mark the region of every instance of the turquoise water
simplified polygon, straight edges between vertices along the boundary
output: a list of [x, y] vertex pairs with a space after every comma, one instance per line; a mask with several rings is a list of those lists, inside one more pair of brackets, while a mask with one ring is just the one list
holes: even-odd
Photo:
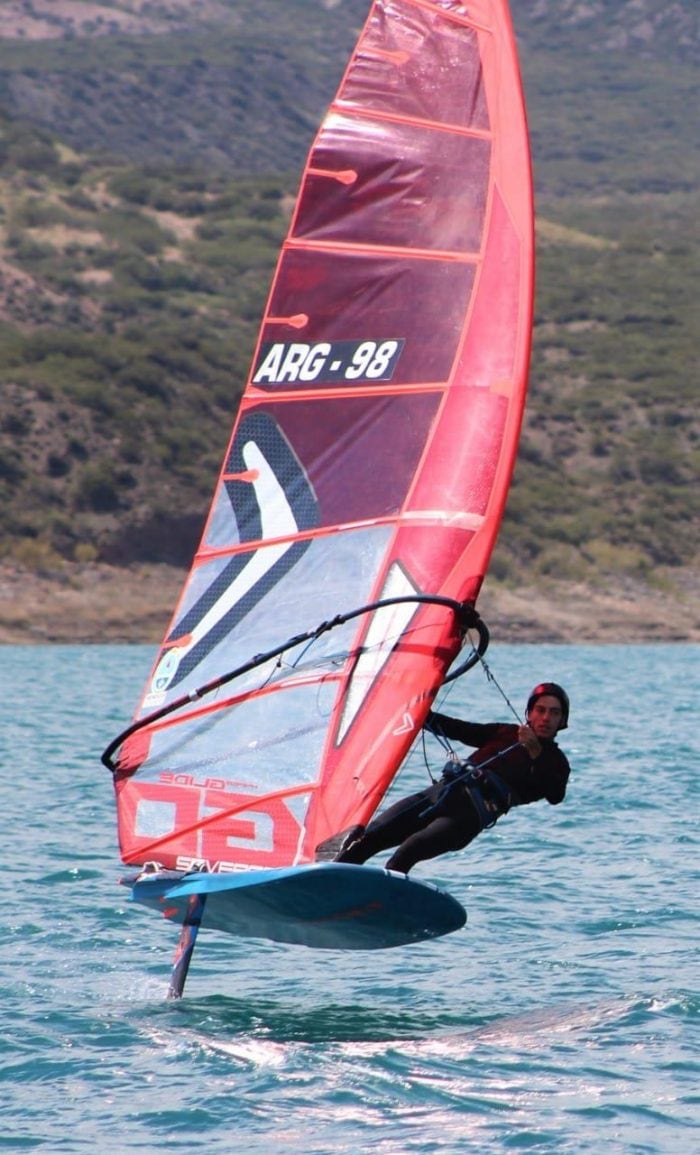
[[[1, 647], [0, 759], [5, 883], [0, 979], [4, 1023], [0, 1043], [0, 1150], [68, 1153], [205, 1152], [209, 1155], [357, 1155], [454, 1155], [466, 1151], [683, 1155], [700, 1150], [697, 1035], [699, 1012], [697, 937], [698, 646], [585, 647], [491, 646], [488, 657], [492, 672], [519, 708], [534, 681], [554, 677], [572, 691], [572, 725], [560, 740], [575, 768], [566, 803], [554, 809], [543, 803], [511, 814], [465, 852], [417, 867], [414, 874], [445, 886], [468, 907], [468, 927], [442, 940], [394, 951], [362, 953], [317, 952], [202, 933], [182, 1003], [163, 1000], [177, 929], [127, 901], [117, 853], [110, 776], [98, 763], [102, 747], [129, 720], [152, 656], [147, 647]], [[477, 670], [453, 688], [444, 709], [482, 720], [509, 717], [492, 683]], [[418, 758], [401, 780], [402, 792], [424, 783]]]

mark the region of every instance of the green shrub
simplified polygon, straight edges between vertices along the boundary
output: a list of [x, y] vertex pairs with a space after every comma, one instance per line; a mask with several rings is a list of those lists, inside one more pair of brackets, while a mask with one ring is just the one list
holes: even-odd
[[49, 476], [53, 478], [59, 478], [63, 477], [70, 472], [71, 467], [71, 463], [69, 459], [56, 453], [52, 452], [48, 454], [47, 465], [47, 471]]
[[114, 512], [120, 508], [121, 501], [119, 484], [112, 464], [106, 460], [87, 464], [82, 470], [75, 488], [75, 500], [78, 508], [98, 513]]
[[62, 568], [63, 560], [60, 556], [47, 541], [31, 537], [26, 537], [15, 541], [11, 545], [11, 555], [16, 562], [33, 572], [51, 574]]
[[80, 542], [74, 547], [73, 555], [76, 562], [84, 564], [88, 564], [96, 561], [99, 555], [99, 552], [96, 546], [90, 542]]
[[8, 447], [0, 446], [0, 480], [14, 484], [18, 483], [23, 478], [25, 471], [22, 462], [16, 451]]

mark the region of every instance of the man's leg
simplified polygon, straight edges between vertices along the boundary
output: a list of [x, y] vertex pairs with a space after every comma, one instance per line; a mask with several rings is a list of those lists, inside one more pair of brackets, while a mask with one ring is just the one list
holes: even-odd
[[437, 817], [425, 827], [405, 839], [386, 863], [386, 869], [407, 874], [417, 862], [434, 858], [447, 852], [462, 849], [472, 841], [480, 831], [481, 825], [477, 816], [460, 814], [455, 816], [445, 815]]
[[425, 824], [429, 819], [421, 815], [431, 803], [424, 790], [396, 802], [371, 823], [366, 830], [337, 856], [336, 861], [354, 864], [361, 864], [375, 854], [401, 843]]

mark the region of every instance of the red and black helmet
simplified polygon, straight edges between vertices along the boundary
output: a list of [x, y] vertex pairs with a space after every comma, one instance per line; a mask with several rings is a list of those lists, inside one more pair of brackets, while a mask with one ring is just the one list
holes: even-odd
[[556, 697], [560, 702], [562, 709], [562, 721], [559, 729], [563, 729], [567, 728], [568, 724], [570, 704], [568, 695], [564, 689], [556, 683], [550, 682], [544, 682], [537, 685], [532, 691], [528, 699], [526, 712], [526, 716], [529, 716], [531, 710], [536, 701], [542, 696], [549, 695]]

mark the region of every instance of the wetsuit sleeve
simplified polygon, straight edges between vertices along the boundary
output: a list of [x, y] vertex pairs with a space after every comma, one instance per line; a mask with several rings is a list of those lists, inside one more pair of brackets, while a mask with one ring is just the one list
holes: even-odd
[[542, 778], [544, 789], [544, 795], [548, 802], [554, 805], [561, 803], [565, 799], [566, 788], [570, 772], [570, 765], [565, 755], [555, 746], [552, 750], [545, 750], [533, 764], [535, 770]]
[[480, 747], [493, 738], [503, 727], [498, 723], [473, 723], [430, 711], [424, 723], [424, 728], [437, 735], [441, 735], [450, 740], [455, 740], [474, 748]]

